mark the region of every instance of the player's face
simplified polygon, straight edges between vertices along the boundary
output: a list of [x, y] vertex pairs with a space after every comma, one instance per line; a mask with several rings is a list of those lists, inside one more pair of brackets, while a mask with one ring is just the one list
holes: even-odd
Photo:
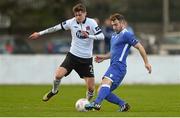
[[123, 28], [123, 22], [118, 20], [114, 20], [116, 21], [111, 21], [111, 24], [115, 32], [120, 32]]
[[77, 21], [77, 22], [81, 23], [85, 20], [86, 16], [86, 12], [78, 11], [80, 12], [75, 12], [74, 15]]

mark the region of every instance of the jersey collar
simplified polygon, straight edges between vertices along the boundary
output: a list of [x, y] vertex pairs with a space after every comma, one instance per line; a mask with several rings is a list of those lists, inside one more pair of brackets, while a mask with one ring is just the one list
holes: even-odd
[[[81, 23], [84, 24], [85, 24], [85, 23], [87, 19], [86, 17], [85, 20]], [[77, 21], [76, 20], [77, 24], [81, 24]]]

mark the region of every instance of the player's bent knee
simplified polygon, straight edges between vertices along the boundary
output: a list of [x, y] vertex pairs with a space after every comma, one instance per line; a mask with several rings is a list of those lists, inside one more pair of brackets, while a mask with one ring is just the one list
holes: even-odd
[[64, 76], [64, 74], [62, 73], [56, 73], [55, 78], [58, 79], [58, 80], [63, 78]]
[[58, 79], [62, 79], [64, 77], [67, 72], [67, 70], [65, 68], [61, 67], [57, 69], [56, 72], [55, 78]]
[[58, 80], [62, 79], [62, 76], [55, 76], [55, 79]]

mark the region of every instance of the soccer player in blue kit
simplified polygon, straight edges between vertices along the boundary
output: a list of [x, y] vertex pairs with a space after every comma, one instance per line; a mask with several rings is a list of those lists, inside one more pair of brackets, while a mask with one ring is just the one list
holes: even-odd
[[85, 105], [85, 109], [90, 110], [94, 109], [96, 110], [100, 110], [102, 101], [105, 99], [107, 101], [117, 105], [120, 107], [120, 112], [124, 112], [129, 110], [130, 109], [130, 105], [126, 102], [111, 92], [114, 90], [118, 87], [126, 74], [126, 59], [129, 53], [130, 47], [132, 46], [136, 48], [142, 56], [145, 66], [149, 73], [151, 73], [151, 65], [149, 64], [145, 49], [144, 48], [138, 41], [132, 33], [128, 32], [125, 26], [125, 19], [123, 15], [116, 13], [110, 16], [111, 24], [115, 32], [112, 36], [111, 41], [111, 48], [110, 53], [103, 55], [96, 56], [95, 61], [99, 63], [105, 60], [110, 58], [111, 59], [109, 68], [108, 69], [104, 75], [101, 84], [99, 88], [98, 95], [94, 101], [89, 104]]

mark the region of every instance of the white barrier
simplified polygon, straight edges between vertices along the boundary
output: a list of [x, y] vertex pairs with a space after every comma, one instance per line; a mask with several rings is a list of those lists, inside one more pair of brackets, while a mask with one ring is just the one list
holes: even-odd
[[[65, 55], [27, 55], [25, 56], [21, 55], [17, 56], [13, 55], [0, 55], [0, 84], [51, 84], [54, 77], [54, 74], [56, 69], [62, 62], [65, 57]], [[180, 56], [149, 56], [150, 63], [152, 64], [153, 68], [152, 74], [150, 75], [149, 75], [144, 67], [143, 61], [139, 55], [130, 55], [127, 60], [128, 64], [127, 72], [126, 76], [123, 81], [123, 83], [128, 84], [135, 84], [133, 83], [142, 84], [140, 83], [147, 84], [175, 84], [180, 83]], [[99, 64], [95, 63], [94, 64], [96, 83], [100, 83], [102, 77], [104, 73], [107, 69], [109, 65], [109, 60], [108, 60]], [[84, 84], [84, 80], [80, 79], [78, 75], [73, 71], [70, 75], [62, 79], [62, 84]]]

